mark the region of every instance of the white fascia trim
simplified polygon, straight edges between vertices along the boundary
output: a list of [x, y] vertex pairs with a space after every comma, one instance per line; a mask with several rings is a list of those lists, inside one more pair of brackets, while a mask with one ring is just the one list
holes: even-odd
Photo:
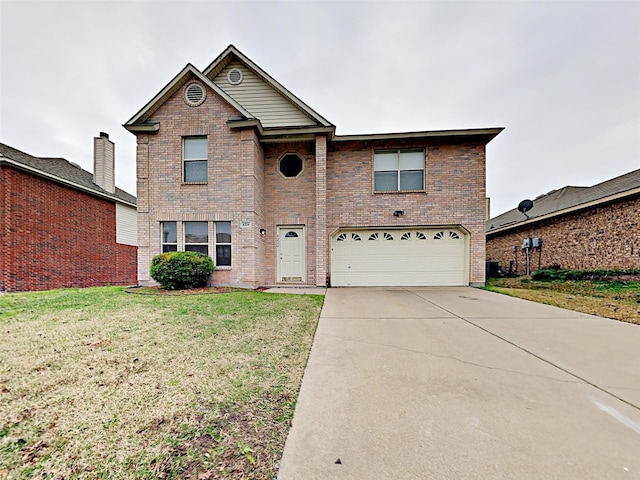
[[422, 131], [412, 132], [389, 133], [377, 134], [336, 135], [332, 141], [356, 141], [379, 140], [402, 139], [408, 138], [461, 137], [484, 135], [490, 135], [492, 139], [505, 129], [503, 127], [498, 127], [494, 128], [451, 130]]

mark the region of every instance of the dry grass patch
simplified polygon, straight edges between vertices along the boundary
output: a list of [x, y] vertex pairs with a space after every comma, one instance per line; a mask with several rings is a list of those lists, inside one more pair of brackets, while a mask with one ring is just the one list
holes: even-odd
[[590, 314], [636, 324], [640, 324], [640, 282], [604, 281], [535, 281], [525, 278], [504, 278], [502, 279], [489, 279], [486, 289], [524, 299]]
[[213, 295], [177, 296], [130, 295], [117, 287], [0, 295], [0, 478], [111, 479], [170, 478], [275, 478], [322, 303], [322, 297], [305, 295], [278, 295], [254, 292], [238, 292]]

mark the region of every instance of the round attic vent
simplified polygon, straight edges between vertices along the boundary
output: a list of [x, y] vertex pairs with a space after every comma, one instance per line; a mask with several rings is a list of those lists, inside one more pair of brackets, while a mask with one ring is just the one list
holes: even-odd
[[243, 79], [243, 75], [241, 71], [239, 69], [235, 68], [229, 71], [227, 77], [229, 83], [233, 85], [237, 85], [241, 83]]
[[201, 105], [204, 101], [206, 97], [206, 92], [203, 86], [197, 83], [190, 83], [185, 90], [185, 101], [188, 105], [193, 106], [197, 106]]

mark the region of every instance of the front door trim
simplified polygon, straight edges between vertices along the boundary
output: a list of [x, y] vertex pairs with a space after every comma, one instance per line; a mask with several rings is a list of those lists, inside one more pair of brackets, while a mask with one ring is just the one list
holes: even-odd
[[306, 237], [304, 225], [277, 225], [277, 257], [276, 261], [277, 265], [277, 283], [306, 283]]

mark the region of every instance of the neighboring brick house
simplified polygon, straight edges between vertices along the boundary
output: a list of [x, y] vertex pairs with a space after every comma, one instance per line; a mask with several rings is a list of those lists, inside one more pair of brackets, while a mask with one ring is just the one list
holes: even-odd
[[211, 283], [254, 287], [272, 285], [482, 285], [485, 272], [485, 145], [503, 130], [498, 128], [358, 135], [335, 135], [336, 127], [292, 94], [232, 45], [202, 72], [189, 64], [123, 126], [137, 136], [138, 233], [138, 281], [150, 285], [149, 267], [152, 257], [163, 251], [192, 250], [208, 253], [217, 265]]
[[517, 262], [517, 273], [525, 273], [525, 255], [522, 249], [523, 242], [527, 239], [541, 238], [542, 248], [532, 247], [530, 272], [540, 267], [555, 265], [568, 269], [623, 268], [640, 268], [640, 169], [590, 187], [579, 187], [567, 186], [540, 196], [533, 201], [533, 208], [525, 215], [516, 209], [511, 210], [487, 221], [487, 259], [502, 262], [503, 270], [507, 270], [510, 262]]
[[0, 257], [0, 290], [9, 292], [53, 289], [57, 288], [136, 284], [137, 253], [136, 198], [114, 186], [114, 146], [105, 133], [95, 138], [94, 175], [62, 158], [47, 158], [35, 157], [4, 144], [0, 144], [0, 225], [2, 253]]

